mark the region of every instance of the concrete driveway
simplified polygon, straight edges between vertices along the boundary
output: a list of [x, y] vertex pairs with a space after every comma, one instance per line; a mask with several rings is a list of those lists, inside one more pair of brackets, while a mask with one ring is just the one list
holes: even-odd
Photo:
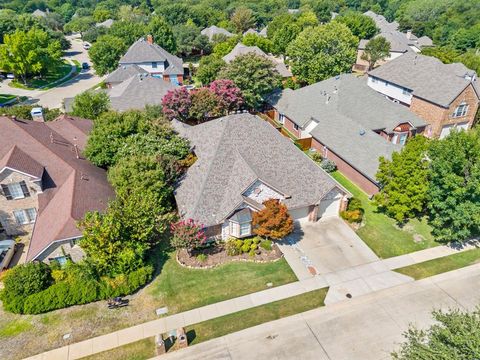
[[342, 219], [334, 216], [314, 223], [304, 223], [291, 235], [282, 242], [279, 246], [291, 268], [301, 281], [316, 276], [330, 287], [324, 303], [329, 304], [343, 301], [347, 299], [401, 284], [413, 281], [412, 278], [393, 271], [383, 262], [375, 254]]
[[321, 275], [331, 273], [361, 265], [378, 261], [379, 259], [373, 252], [343, 220], [337, 217], [330, 217], [316, 222], [308, 222], [301, 224], [301, 227], [283, 241], [279, 246], [284, 254], [286, 259], [299, 279], [304, 279], [316, 274]]

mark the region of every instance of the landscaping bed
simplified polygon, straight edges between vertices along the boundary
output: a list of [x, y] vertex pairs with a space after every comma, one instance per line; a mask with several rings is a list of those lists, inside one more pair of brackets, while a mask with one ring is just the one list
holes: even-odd
[[253, 256], [248, 253], [244, 253], [236, 255], [228, 255], [225, 247], [222, 243], [202, 250], [194, 250], [190, 253], [185, 249], [180, 249], [177, 253], [177, 261], [183, 266], [191, 268], [212, 268], [225, 263], [238, 261], [253, 262], [258, 262], [262, 263], [276, 261], [280, 259], [283, 255], [277, 245], [273, 245], [270, 251], [259, 247]]

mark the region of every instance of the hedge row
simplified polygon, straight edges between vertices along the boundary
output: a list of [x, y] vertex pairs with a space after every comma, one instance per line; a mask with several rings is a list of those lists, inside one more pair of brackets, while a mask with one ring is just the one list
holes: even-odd
[[77, 305], [124, 295], [130, 294], [145, 284], [151, 279], [153, 272], [153, 266], [145, 266], [127, 275], [121, 275], [113, 279], [102, 278], [100, 281], [79, 279], [59, 282], [42, 291], [29, 296], [25, 299], [21, 313], [26, 314], [37, 314], [74, 305]]

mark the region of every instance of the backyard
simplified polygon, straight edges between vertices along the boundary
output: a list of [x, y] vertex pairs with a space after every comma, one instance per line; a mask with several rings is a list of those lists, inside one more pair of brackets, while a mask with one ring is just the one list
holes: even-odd
[[425, 218], [421, 220], [413, 219], [400, 228], [395, 221], [379, 211], [373, 202], [369, 200], [367, 195], [338, 171], [331, 174], [334, 178], [357, 198], [361, 200], [364, 211], [364, 224], [356, 232], [369, 247], [381, 258], [387, 258], [401, 255], [440, 245], [434, 239], [431, 233], [431, 228], [428, 224]]
[[[130, 297], [130, 306], [120, 309], [108, 310], [105, 301], [67, 308], [40, 315], [17, 315], [0, 311], [0, 358], [17, 359], [86, 339], [157, 318], [155, 311], [158, 307], [168, 306], [168, 315], [231, 298], [266, 289], [269, 282], [277, 286], [298, 280], [284, 259], [270, 263], [233, 262], [208, 270], [192, 270], [179, 266], [172, 252], [163, 257], [159, 255], [159, 261], [162, 265], [160, 274], [146, 287]], [[70, 339], [62, 340], [65, 334], [71, 334]]]

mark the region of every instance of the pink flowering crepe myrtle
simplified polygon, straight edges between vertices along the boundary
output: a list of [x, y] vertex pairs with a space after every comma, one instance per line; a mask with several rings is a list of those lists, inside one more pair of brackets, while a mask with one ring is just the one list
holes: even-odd
[[196, 249], [206, 244], [207, 240], [206, 234], [204, 230], [205, 226], [202, 224], [195, 222], [192, 218], [184, 220], [181, 220], [175, 223], [172, 223], [170, 227], [172, 234], [174, 238], [178, 239], [178, 242], [182, 244], [184, 248], [191, 250]]
[[229, 112], [237, 110], [242, 106], [244, 102], [243, 97], [241, 91], [235, 84], [232, 80], [224, 79], [214, 80], [209, 86], [209, 89], [218, 96], [222, 104], [222, 107], [226, 109]]
[[177, 119], [177, 120], [184, 121], [188, 119], [190, 106], [191, 106], [191, 97], [189, 92], [187, 88], [183, 87], [180, 87], [172, 90], [169, 90], [162, 100], [162, 105], [163, 111], [166, 117], [170, 120]]

